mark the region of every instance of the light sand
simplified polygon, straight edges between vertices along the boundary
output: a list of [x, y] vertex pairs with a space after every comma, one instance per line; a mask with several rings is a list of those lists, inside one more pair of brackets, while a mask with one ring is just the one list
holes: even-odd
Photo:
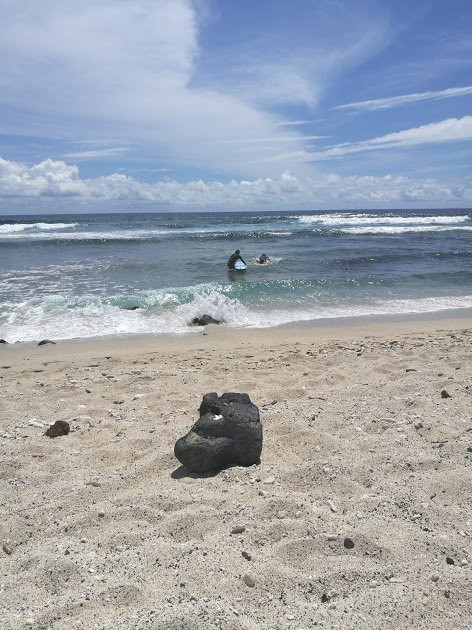
[[[87, 341], [39, 347], [0, 346], [0, 489], [1, 493], [0, 554], [0, 628], [114, 628], [194, 629], [423, 628], [472, 628], [472, 474], [472, 436], [471, 321], [451, 320], [335, 326], [306, 326], [242, 332], [210, 326], [206, 335]], [[246, 391], [259, 407], [265, 434], [261, 465], [227, 470], [211, 476], [186, 475], [173, 456], [173, 444], [196, 420], [204, 392]], [[52, 440], [42, 435], [48, 424], [61, 418], [70, 422], [74, 432]], [[243, 578], [248, 572], [255, 577], [255, 587], [247, 586]], [[230, 534], [237, 525], [246, 528], [241, 534]], [[344, 548], [345, 537], [353, 540], [352, 549]], [[441, 398], [442, 389], [452, 397]]]

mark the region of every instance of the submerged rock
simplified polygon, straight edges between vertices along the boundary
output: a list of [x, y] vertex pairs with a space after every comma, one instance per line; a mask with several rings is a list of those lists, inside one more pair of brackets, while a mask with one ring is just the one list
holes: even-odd
[[63, 420], [58, 420], [51, 426], [47, 430], [44, 435], [53, 438], [64, 435], [68, 434], [70, 430], [70, 426], [68, 422]]
[[141, 307], [137, 305], [134, 305], [130, 306], [122, 307], [123, 310], [128, 310], [132, 311], [136, 310], [140, 308]]
[[8, 342], [6, 340], [2, 339], [0, 339], [0, 344], [7, 344]]
[[262, 449], [262, 427], [257, 406], [253, 404], [247, 394], [235, 393], [226, 393], [219, 397], [213, 392], [205, 395], [199, 409], [200, 417], [187, 434], [176, 442], [174, 449], [175, 456], [186, 467], [192, 471], [201, 473], [233, 465], [249, 466], [259, 462]]
[[205, 314], [200, 317], [196, 317], [192, 319], [191, 324], [191, 325], [200, 326], [205, 326], [209, 324], [218, 324], [223, 323], [221, 320], [217, 320], [210, 316], [206, 314]]
[[45, 339], [43, 340], [42, 340], [36, 345], [40, 346], [48, 344], [56, 345], [56, 342], [55, 342], [51, 340]]

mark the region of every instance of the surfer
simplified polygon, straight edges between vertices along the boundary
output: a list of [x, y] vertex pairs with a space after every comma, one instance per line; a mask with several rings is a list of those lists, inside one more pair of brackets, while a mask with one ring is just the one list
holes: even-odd
[[268, 257], [266, 253], [262, 253], [260, 257], [256, 261], [260, 264], [264, 264], [268, 262], [270, 262], [270, 258]]
[[245, 262], [240, 255], [240, 251], [241, 250], [237, 249], [234, 254], [231, 255], [227, 263], [227, 265], [229, 269], [233, 269], [235, 268], [235, 264], [237, 260], [241, 260], [244, 264], [246, 264]]

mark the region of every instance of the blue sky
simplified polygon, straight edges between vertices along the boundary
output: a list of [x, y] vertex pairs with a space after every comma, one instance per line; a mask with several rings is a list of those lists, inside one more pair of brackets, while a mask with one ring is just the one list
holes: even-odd
[[385, 207], [472, 206], [472, 5], [467, 1], [420, 0], [412, 1], [274, 0], [113, 0], [70, 2], [62, 0], [0, 0], [0, 187], [1, 213], [12, 205], [30, 207], [32, 199], [58, 199], [69, 205], [134, 201], [166, 208], [243, 207]]

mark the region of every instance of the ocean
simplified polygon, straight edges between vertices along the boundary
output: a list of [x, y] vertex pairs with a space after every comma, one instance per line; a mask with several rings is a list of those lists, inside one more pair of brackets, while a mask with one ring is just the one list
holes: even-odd
[[[0, 217], [0, 337], [10, 342], [28, 342], [46, 338], [55, 340], [111, 335], [190, 333], [196, 329], [188, 325], [195, 316], [208, 314], [232, 327], [269, 327], [285, 323], [347, 317], [397, 315], [472, 308], [472, 214], [470, 210], [419, 210], [303, 212], [200, 213], [9, 216]], [[249, 268], [243, 272], [228, 271], [225, 261], [238, 247]], [[263, 267], [254, 261], [264, 251], [272, 261]]]

